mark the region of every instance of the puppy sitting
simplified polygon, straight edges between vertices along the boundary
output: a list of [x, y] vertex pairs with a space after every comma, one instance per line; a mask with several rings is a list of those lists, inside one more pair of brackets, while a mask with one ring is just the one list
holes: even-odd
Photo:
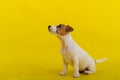
[[61, 52], [63, 56], [63, 58], [64, 68], [62, 72], [60, 72], [60, 75], [65, 75], [68, 67], [68, 64], [72, 65], [74, 68], [74, 72], [73, 76], [76, 78], [80, 76], [80, 72], [82, 72], [86, 74], [96, 73], [94, 72], [96, 72], [96, 68], [95, 63], [100, 62], [102, 62], [106, 60], [105, 58], [98, 60], [94, 60], [90, 55], [77, 45], [77, 44], [72, 38], [70, 34], [71, 31], [72, 33], [73, 29], [73, 28], [68, 25], [60, 24], [61, 25], [53, 26], [48, 26], [49, 31], [52, 33], [56, 34], [60, 40], [62, 44]]

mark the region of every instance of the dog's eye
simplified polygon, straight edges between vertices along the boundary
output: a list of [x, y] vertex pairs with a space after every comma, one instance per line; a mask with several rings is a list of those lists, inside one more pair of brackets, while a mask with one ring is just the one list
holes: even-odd
[[61, 25], [58, 25], [57, 28], [61, 28]]

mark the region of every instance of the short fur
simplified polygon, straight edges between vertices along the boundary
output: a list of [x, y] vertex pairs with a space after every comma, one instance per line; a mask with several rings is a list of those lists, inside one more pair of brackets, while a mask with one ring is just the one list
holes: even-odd
[[71, 31], [72, 33], [73, 29], [71, 26], [67, 25], [67, 26], [63, 24], [61, 24], [57, 26], [49, 26], [49, 31], [57, 35], [60, 40], [62, 44], [61, 52], [63, 57], [64, 68], [62, 72], [60, 72], [60, 75], [65, 75], [68, 67], [68, 64], [72, 65], [74, 69], [74, 74], [72, 75], [76, 78], [80, 76], [80, 72], [87, 74], [95, 73], [96, 72], [96, 68], [95, 63], [97, 62], [101, 62], [107, 59], [103, 59], [95, 61], [90, 55], [79, 46], [77, 44], [72, 38], [70, 34]]

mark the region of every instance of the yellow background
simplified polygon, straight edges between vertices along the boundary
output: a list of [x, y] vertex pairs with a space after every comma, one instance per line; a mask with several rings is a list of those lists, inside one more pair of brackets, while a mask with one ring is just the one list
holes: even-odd
[[68, 70], [68, 75], [64, 77], [59, 76], [58, 74], [62, 69], [62, 59], [60, 53], [60, 45], [61, 45], [59, 41], [55, 36], [50, 34], [48, 31], [48, 25], [56, 25], [60, 23], [67, 24], [71, 25], [74, 29], [74, 32], [72, 32], [72, 35], [76, 42], [93, 57], [96, 59], [102, 58], [104, 57], [108, 58], [108, 61], [98, 64], [97, 65], [97, 72], [96, 74], [86, 75], [81, 75], [81, 77], [75, 80], [114, 80], [112, 79], [119, 80], [120, 78], [120, 23], [120, 1], [118, 0], [1, 0], [0, 3], [0, 80], [63, 80], [73, 80], [72, 74], [74, 70], [70, 67], [69, 72]]

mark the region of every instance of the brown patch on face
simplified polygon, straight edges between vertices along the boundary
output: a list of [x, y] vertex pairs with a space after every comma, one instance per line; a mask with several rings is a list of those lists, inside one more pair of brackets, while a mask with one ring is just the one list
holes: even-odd
[[68, 34], [68, 33], [73, 31], [73, 28], [71, 26], [67, 25], [67, 26], [63, 24], [61, 24], [57, 26], [57, 33], [60, 35], [64, 36], [64, 35]]

